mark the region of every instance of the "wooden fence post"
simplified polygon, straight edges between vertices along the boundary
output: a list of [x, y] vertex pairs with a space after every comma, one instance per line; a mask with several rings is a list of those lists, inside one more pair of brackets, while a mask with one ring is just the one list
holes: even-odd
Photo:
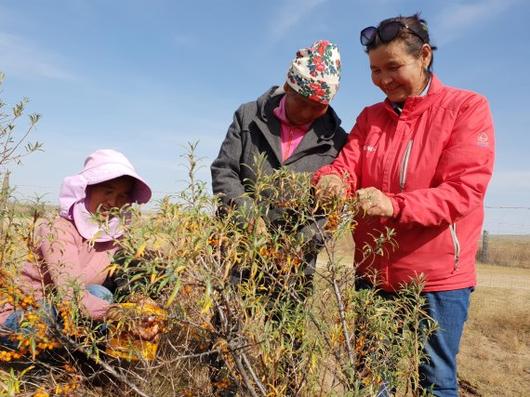
[[489, 262], [489, 234], [487, 230], [483, 231], [481, 248], [480, 252], [479, 259], [482, 263], [486, 263]]
[[0, 192], [0, 215], [1, 213], [0, 222], [0, 236], [3, 235], [4, 229], [4, 224], [5, 214], [7, 213], [8, 207], [7, 209], [8, 204], [9, 192], [9, 171], [6, 171], [4, 174], [2, 185]]

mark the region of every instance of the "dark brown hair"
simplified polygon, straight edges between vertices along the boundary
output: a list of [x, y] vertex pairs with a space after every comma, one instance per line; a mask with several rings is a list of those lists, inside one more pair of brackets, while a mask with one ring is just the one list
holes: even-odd
[[[427, 22], [421, 18], [419, 12], [411, 16], [400, 16], [386, 19], [380, 22], [377, 27], [378, 29], [390, 22], [400, 22], [408, 27], [416, 33], [415, 35], [407, 29], [401, 29], [392, 41], [400, 40], [404, 43], [409, 54], [419, 57], [420, 55], [423, 44], [428, 44], [433, 51], [438, 48], [431, 43], [428, 29]], [[367, 53], [376, 48], [387, 43], [383, 43], [377, 34], [375, 38], [366, 48]], [[432, 72], [432, 68], [434, 56], [434, 53], [428, 66], [428, 72]]]

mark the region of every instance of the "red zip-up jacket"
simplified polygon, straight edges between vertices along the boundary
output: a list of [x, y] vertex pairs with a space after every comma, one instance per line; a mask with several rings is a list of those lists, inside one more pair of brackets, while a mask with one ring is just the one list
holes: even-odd
[[359, 216], [358, 225], [353, 234], [355, 245], [355, 262], [360, 263], [364, 244], [374, 245], [373, 238], [389, 227], [395, 230], [397, 247], [388, 246], [384, 256], [374, 255], [362, 261], [358, 268], [359, 275], [378, 274], [378, 287], [391, 292], [422, 273], [426, 280], [424, 291], [444, 291], [470, 287], [476, 285], [475, 257], [484, 217], [483, 202], [486, 189], [492, 174], [494, 159], [494, 132], [492, 119], [487, 100], [476, 93], [445, 86], [433, 75], [427, 95], [407, 98], [401, 115], [397, 114], [388, 100], [366, 108], [359, 115], [346, 144], [334, 162], [315, 172], [313, 182], [317, 183], [321, 176], [334, 173], [346, 178], [351, 194], [360, 188], [375, 187], [390, 196], [394, 210], [392, 218]]

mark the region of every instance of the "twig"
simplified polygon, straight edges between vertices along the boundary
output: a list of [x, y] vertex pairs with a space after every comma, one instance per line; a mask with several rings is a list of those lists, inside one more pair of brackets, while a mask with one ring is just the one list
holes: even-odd
[[255, 383], [265, 397], [267, 394], [266, 390], [265, 388], [259, 380], [254, 371], [245, 353], [241, 353], [241, 356]]
[[119, 373], [110, 365], [104, 361], [98, 358], [94, 359], [92, 353], [91, 353], [81, 346], [78, 345], [74, 340], [67, 336], [62, 333], [59, 328], [57, 323], [55, 323], [55, 327], [56, 335], [61, 342], [69, 348], [75, 351], [79, 351], [83, 353], [87, 358], [96, 362], [100, 366], [108, 373], [116, 379], [129, 387], [136, 393], [141, 397], [151, 397], [145, 393], [134, 384], [125, 377]]
[[[243, 379], [246, 388], [252, 397], [258, 397], [258, 395], [254, 389], [248, 376], [242, 363], [241, 362], [240, 358], [235, 352], [231, 352], [239, 372]], [[266, 394], [263, 395], [266, 396]]]
[[332, 274], [332, 279], [334, 292], [336, 300], [338, 305], [341, 324], [343, 331], [345, 339], [346, 348], [351, 367], [354, 368], [356, 360], [356, 355], [352, 348], [351, 343], [349, 332], [347, 328], [346, 320], [345, 315], [345, 309], [341, 294], [337, 284], [335, 270], [333, 267]]

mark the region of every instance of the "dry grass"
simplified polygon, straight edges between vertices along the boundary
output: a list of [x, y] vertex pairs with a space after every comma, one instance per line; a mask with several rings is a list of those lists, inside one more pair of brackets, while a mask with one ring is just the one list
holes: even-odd
[[530, 236], [526, 235], [495, 235], [489, 237], [488, 263], [503, 266], [516, 267], [530, 269]]
[[524, 396], [530, 389], [530, 305], [530, 270], [520, 270], [522, 276], [527, 278], [527, 288], [478, 287], [473, 294], [469, 317], [464, 333], [459, 356], [459, 376], [470, 384], [483, 396]]

